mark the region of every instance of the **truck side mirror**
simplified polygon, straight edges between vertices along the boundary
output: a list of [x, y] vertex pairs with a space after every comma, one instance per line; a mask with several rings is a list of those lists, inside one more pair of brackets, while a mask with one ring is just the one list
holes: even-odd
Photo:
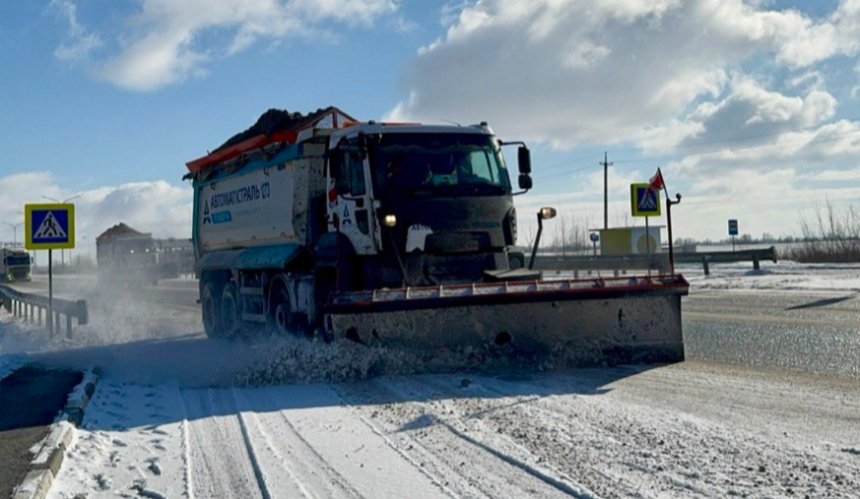
[[533, 182], [531, 176], [527, 174], [523, 173], [518, 176], [518, 184], [520, 189], [527, 190], [531, 189], [533, 186]]
[[520, 146], [518, 149], [518, 162], [519, 172], [526, 175], [530, 174], [532, 170], [531, 168], [530, 153], [529, 149], [525, 146]]

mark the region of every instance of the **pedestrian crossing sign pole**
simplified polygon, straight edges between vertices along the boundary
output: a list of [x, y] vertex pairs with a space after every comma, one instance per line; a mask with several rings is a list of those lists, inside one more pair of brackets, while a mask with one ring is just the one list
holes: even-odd
[[58, 203], [54, 204], [25, 204], [25, 247], [31, 250], [48, 249], [49, 298], [47, 322], [51, 336], [53, 336], [55, 324], [58, 320], [53, 313], [52, 249], [73, 249], [75, 245], [75, 228], [74, 205], [67, 203]]
[[631, 208], [633, 216], [641, 217], [645, 217], [646, 254], [649, 262], [648, 267], [648, 274], [650, 277], [651, 262], [649, 219], [650, 216], [661, 216], [661, 205], [658, 191], [653, 189], [650, 183], [635, 183], [631, 185]]

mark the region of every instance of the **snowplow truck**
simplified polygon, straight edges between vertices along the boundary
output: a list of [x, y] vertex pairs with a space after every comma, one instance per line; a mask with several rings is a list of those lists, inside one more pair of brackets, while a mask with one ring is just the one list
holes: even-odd
[[151, 234], [139, 232], [122, 222], [102, 232], [96, 239], [98, 278], [100, 285], [112, 287], [139, 288], [157, 284], [159, 277], [159, 268], [157, 262], [157, 246]]
[[13, 248], [0, 248], [0, 277], [7, 282], [24, 281], [30, 281], [31, 277], [31, 257], [27, 252], [21, 249]]
[[[680, 304], [689, 287], [681, 275], [586, 279], [544, 279], [539, 272], [509, 268], [509, 250], [517, 241], [517, 220], [513, 197], [532, 187], [530, 154], [525, 144], [499, 141], [485, 122], [471, 127], [358, 122], [333, 106], [305, 116], [270, 110], [254, 125], [208, 155], [187, 163], [194, 190], [193, 241], [204, 329], [211, 338], [231, 338], [255, 329], [249, 325], [266, 325], [279, 331], [427, 351], [469, 348], [499, 348], [532, 354], [574, 352], [580, 361], [627, 360], [675, 361], [683, 359]], [[501, 149], [517, 145], [517, 189], [513, 187]]]

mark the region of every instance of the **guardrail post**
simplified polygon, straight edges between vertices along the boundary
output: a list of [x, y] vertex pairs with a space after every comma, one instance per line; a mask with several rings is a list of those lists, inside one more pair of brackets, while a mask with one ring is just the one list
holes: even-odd
[[702, 260], [704, 275], [707, 276], [709, 275], [709, 263], [707, 257], [703, 257]]
[[77, 300], [77, 304], [78, 312], [77, 310], [78, 326], [89, 324], [88, 323], [88, 310], [86, 300]]
[[72, 338], [72, 316], [70, 315], [66, 315], [66, 337], [70, 339]]
[[753, 255], [753, 262], [754, 270], [760, 270], [760, 267], [758, 255], [756, 254], [757, 255]]

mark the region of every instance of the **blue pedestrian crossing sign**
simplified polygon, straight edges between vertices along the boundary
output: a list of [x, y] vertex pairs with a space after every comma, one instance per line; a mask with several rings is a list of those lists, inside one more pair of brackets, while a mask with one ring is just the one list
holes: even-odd
[[26, 204], [25, 209], [25, 247], [32, 250], [45, 249], [73, 249], [75, 245], [74, 228], [75, 230], [74, 209], [74, 204]]
[[642, 217], [661, 216], [661, 205], [658, 191], [652, 189], [649, 183], [636, 183], [631, 185], [631, 201], [632, 215]]

